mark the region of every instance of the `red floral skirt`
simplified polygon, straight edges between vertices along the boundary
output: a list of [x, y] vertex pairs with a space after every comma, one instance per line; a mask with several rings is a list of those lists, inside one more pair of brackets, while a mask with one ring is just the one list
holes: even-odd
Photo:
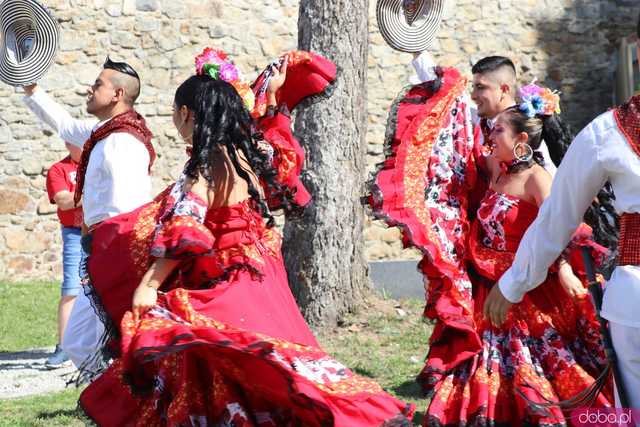
[[[525, 295], [522, 302], [513, 306], [505, 324], [499, 328], [494, 328], [482, 313], [485, 300], [494, 283], [486, 278], [472, 276], [473, 290], [474, 319], [481, 342], [481, 351], [446, 372], [435, 368], [442, 363], [433, 356], [447, 355], [446, 331], [439, 342], [433, 342], [426, 365], [418, 378], [432, 398], [424, 420], [424, 426], [464, 425], [569, 425], [568, 417], [557, 406], [545, 407], [534, 404], [568, 400], [592, 385], [606, 363], [597, 322], [589, 294], [573, 299], [562, 289], [556, 275], [551, 274], [546, 282]], [[611, 381], [605, 388], [592, 403], [594, 407], [607, 407], [613, 405]], [[447, 332], [454, 334], [454, 329]]]

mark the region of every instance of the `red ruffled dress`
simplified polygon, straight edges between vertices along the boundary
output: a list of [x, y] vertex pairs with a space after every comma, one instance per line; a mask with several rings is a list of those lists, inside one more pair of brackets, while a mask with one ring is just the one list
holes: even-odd
[[[459, 425], [492, 423], [510, 425], [564, 425], [569, 421], [557, 406], [542, 408], [532, 404], [571, 399], [592, 385], [606, 364], [606, 360], [601, 343], [598, 323], [589, 294], [573, 298], [563, 289], [553, 268], [545, 282], [526, 294], [522, 302], [513, 306], [504, 325], [495, 329], [483, 315], [484, 302], [489, 292], [512, 262], [520, 240], [538, 213], [537, 206], [515, 197], [489, 190], [482, 201], [468, 239], [468, 266], [470, 285], [463, 298], [470, 312], [468, 319], [474, 333], [466, 339], [468, 348], [478, 347], [475, 354], [459, 353], [447, 341], [447, 337], [457, 335], [455, 324], [447, 325], [446, 319], [437, 319], [442, 329], [432, 342], [425, 366], [419, 378], [432, 397], [425, 419], [425, 425]], [[576, 274], [586, 283], [579, 247], [589, 247], [595, 256], [605, 251], [590, 240], [591, 229], [584, 225], [579, 228], [565, 253]], [[611, 389], [607, 388], [591, 404], [597, 407], [611, 406]]]
[[[418, 378], [424, 390], [432, 399], [424, 418], [424, 426], [499, 425], [564, 425], [569, 423], [557, 406], [545, 407], [536, 403], [569, 399], [592, 384], [605, 367], [605, 360], [594, 309], [588, 296], [572, 299], [565, 293], [552, 269], [545, 283], [527, 294], [522, 302], [514, 306], [506, 324], [501, 329], [492, 328], [482, 313], [484, 301], [492, 287], [511, 264], [521, 238], [537, 214], [537, 207], [517, 198], [489, 191], [483, 196], [487, 184], [482, 181], [483, 151], [474, 133], [466, 80], [454, 68], [436, 68], [437, 79], [407, 88], [394, 100], [388, 121], [384, 160], [370, 184], [369, 204], [375, 217], [401, 229], [405, 246], [418, 248], [424, 255], [417, 268], [425, 277], [426, 302], [425, 316], [435, 322], [425, 366]], [[590, 228], [581, 225], [565, 255], [577, 275], [586, 283], [579, 247], [587, 246], [597, 260], [604, 249], [590, 241]], [[611, 381], [596, 398], [592, 406], [609, 406], [611, 401]]]
[[[94, 305], [106, 324], [109, 335], [106, 345], [114, 362], [81, 393], [80, 404], [86, 414], [100, 426], [256, 426], [265, 427], [298, 426], [409, 426], [413, 408], [384, 392], [375, 381], [355, 375], [321, 349], [303, 318], [290, 291], [280, 249], [281, 237], [275, 229], [267, 226], [251, 201], [209, 210], [205, 202], [193, 193], [182, 191], [184, 177], [150, 203], [134, 211], [103, 222], [94, 230], [92, 251], [88, 262]], [[179, 266], [160, 288], [157, 305], [136, 321], [130, 311], [133, 292], [155, 256], [181, 260]], [[268, 127], [279, 123], [289, 125], [288, 117], [271, 117], [271, 121], [263, 122], [265, 135], [281, 135], [274, 153], [295, 152], [297, 147], [285, 144], [294, 139], [289, 129]], [[280, 166], [282, 182], [301, 186], [297, 177], [287, 175]]]

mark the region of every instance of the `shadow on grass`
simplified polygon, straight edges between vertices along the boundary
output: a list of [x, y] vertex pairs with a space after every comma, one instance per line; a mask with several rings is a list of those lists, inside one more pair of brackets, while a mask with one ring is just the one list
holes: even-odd
[[397, 396], [405, 398], [420, 399], [424, 399], [424, 394], [421, 389], [418, 383], [414, 380], [408, 380], [403, 383], [393, 387], [391, 389]]
[[46, 420], [47, 419], [55, 419], [59, 417], [70, 417], [68, 418], [80, 417], [82, 414], [81, 410], [77, 408], [72, 409], [61, 409], [49, 412], [39, 412], [37, 416], [38, 419]]
[[370, 378], [376, 378], [375, 374], [371, 371], [365, 368], [361, 367], [355, 367], [351, 370], [358, 375]]
[[52, 351], [48, 349], [35, 349], [37, 350], [25, 351], [19, 351], [15, 352], [5, 351], [4, 350], [0, 351], [0, 361], [12, 361], [20, 359], [25, 360], [44, 359], [51, 355]]
[[414, 426], [421, 426], [423, 422], [424, 416], [424, 408], [416, 408], [416, 412], [414, 416], [412, 421], [413, 421]]
[[49, 371], [50, 369], [45, 366], [45, 361], [47, 357], [51, 355], [51, 350], [43, 349], [35, 349], [35, 350], [12, 352], [4, 351], [0, 351], [0, 371], [12, 371], [30, 369], [28, 370], [43, 371]]

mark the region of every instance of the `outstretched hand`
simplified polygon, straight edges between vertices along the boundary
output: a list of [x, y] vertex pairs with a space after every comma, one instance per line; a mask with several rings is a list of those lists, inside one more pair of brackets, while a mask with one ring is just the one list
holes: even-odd
[[504, 297], [497, 283], [496, 283], [491, 290], [485, 302], [483, 312], [485, 318], [490, 320], [495, 327], [498, 327], [502, 325], [506, 319], [509, 310], [513, 304]]
[[267, 89], [268, 93], [274, 94], [283, 86], [286, 79], [287, 70], [288, 62], [288, 54], [277, 68], [275, 65], [271, 65], [272, 76], [269, 81]]

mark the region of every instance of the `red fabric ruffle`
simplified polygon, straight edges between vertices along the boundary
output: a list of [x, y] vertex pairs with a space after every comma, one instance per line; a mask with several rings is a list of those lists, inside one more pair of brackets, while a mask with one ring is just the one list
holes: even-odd
[[108, 327], [117, 328], [125, 312], [130, 309], [134, 291], [154, 259], [149, 255], [157, 223], [167, 207], [168, 196], [174, 186], [170, 186], [161, 193], [151, 202], [129, 213], [116, 216], [100, 223], [92, 233], [92, 250], [88, 260], [87, 269], [92, 288], [92, 295], [95, 304], [101, 306], [97, 310]]
[[[447, 370], [480, 351], [481, 342], [474, 325], [470, 282], [467, 276], [464, 257], [469, 226], [468, 213], [468, 193], [476, 184], [477, 173], [475, 164], [473, 130], [469, 105], [463, 96], [467, 82], [454, 68], [445, 68], [442, 73], [440, 88], [435, 92], [427, 85], [417, 85], [402, 93], [394, 103], [390, 115], [387, 134], [391, 135], [385, 143], [386, 157], [372, 183], [369, 201], [375, 217], [383, 220], [390, 226], [400, 226], [405, 244], [420, 249], [425, 255], [418, 268], [428, 279], [426, 316], [440, 321], [432, 332], [431, 343], [445, 341], [452, 351], [445, 350], [437, 354], [438, 369]], [[451, 144], [451, 156], [457, 156], [455, 171], [445, 160], [446, 153], [436, 153], [442, 136], [449, 139], [441, 145]], [[436, 190], [427, 194], [429, 188]]]
[[[196, 245], [211, 247], [210, 253], [194, 256], [193, 252], [185, 252], [177, 269], [160, 288], [158, 304], [138, 321], [134, 321], [130, 308], [133, 293], [149, 264], [148, 252], [154, 237], [155, 223], [160, 222], [159, 236], [166, 234], [169, 248], [183, 248], [184, 226], [177, 226], [174, 221], [198, 218], [198, 207], [175, 199], [175, 192], [166, 191], [164, 200], [157, 200], [134, 212], [107, 220], [96, 229], [94, 251], [90, 258], [90, 270], [97, 307], [108, 315], [111, 324], [119, 325], [119, 336], [112, 337], [111, 346], [115, 348], [115, 362], [82, 393], [80, 402], [87, 415], [101, 426], [186, 425], [216, 425], [233, 421], [238, 426], [269, 426], [296, 425], [405, 426], [415, 407], [403, 403], [386, 393], [373, 381], [355, 375], [321, 350], [301, 314], [291, 293], [280, 251], [280, 237], [276, 230], [268, 228], [250, 201], [207, 211], [202, 224], [210, 234], [185, 234], [206, 239]], [[193, 210], [194, 216], [171, 214]], [[193, 247], [193, 242], [187, 238], [186, 247]], [[105, 263], [109, 258], [123, 263]]]
[[[126, 357], [117, 361], [81, 395], [81, 405], [100, 426], [184, 425], [214, 425], [218, 422], [235, 418], [237, 426], [275, 426], [294, 425], [317, 426], [380, 426], [389, 419], [411, 417], [413, 409], [385, 394], [374, 381], [357, 376], [316, 347], [302, 345], [230, 326], [202, 313], [187, 290], [177, 289], [161, 297], [161, 309], [153, 310], [136, 323], [130, 313], [122, 320], [122, 352]], [[173, 390], [171, 395], [166, 395], [165, 389]], [[196, 424], [193, 420], [199, 420], [205, 424]]]
[[[435, 92], [422, 85], [414, 86], [395, 101], [389, 120], [389, 126], [393, 127], [393, 136], [385, 142], [386, 157], [372, 183], [369, 201], [375, 217], [383, 220], [390, 226], [400, 226], [406, 244], [422, 250], [444, 275], [455, 277], [460, 274], [460, 259], [451, 257], [448, 250], [444, 248], [444, 240], [434, 234], [434, 227], [439, 220], [468, 228], [466, 204], [457, 208], [462, 215], [454, 219], [446, 219], [438, 212], [430, 209], [425, 202], [425, 189], [437, 178], [441, 187], [446, 190], [442, 192], [442, 202], [446, 203], [445, 198], [464, 194], [475, 182], [475, 169], [472, 158], [473, 144], [469, 110], [467, 105], [459, 109], [458, 123], [452, 123], [450, 113], [466, 86], [466, 80], [453, 68], [444, 69], [441, 87]], [[444, 182], [438, 174], [436, 160], [432, 153], [438, 138], [444, 130], [458, 124], [461, 128], [456, 130], [456, 145], [461, 151], [461, 163], [465, 173], [462, 181], [458, 181], [455, 176]], [[465, 242], [447, 238], [456, 247], [463, 249]], [[449, 227], [439, 227], [448, 233]]]
[[[326, 93], [335, 82], [337, 75], [337, 67], [332, 61], [314, 52], [297, 50], [284, 53], [280, 58], [288, 56], [287, 76], [285, 82], [276, 95], [278, 105], [286, 105], [289, 111], [293, 111], [299, 103], [305, 99]], [[263, 117], [267, 111], [267, 104], [265, 83], [268, 70], [267, 68], [258, 77], [251, 86], [256, 96], [256, 101], [252, 113], [254, 117]]]
[[278, 107], [277, 111], [267, 111], [266, 85], [269, 68], [265, 69], [251, 86], [256, 96], [256, 102], [252, 114], [258, 121], [258, 127], [265, 139], [272, 147], [274, 151], [273, 164], [277, 171], [276, 181], [283, 186], [284, 193], [277, 194], [265, 185], [267, 201], [271, 209], [282, 208], [284, 198], [298, 207], [305, 207], [311, 200], [311, 196], [302, 183], [300, 177], [305, 159], [304, 151], [291, 131], [291, 120], [289, 115], [302, 101], [329, 96], [337, 77], [337, 68], [333, 62], [316, 53], [304, 51], [292, 51], [285, 54], [289, 58], [286, 81], [276, 94]]
[[[375, 217], [401, 229], [405, 245], [419, 248], [425, 254], [418, 267], [427, 279], [425, 316], [436, 321], [425, 366], [418, 379], [432, 398], [422, 423], [426, 426], [474, 425], [512, 425], [522, 423], [536, 425], [564, 425], [567, 421], [557, 406], [542, 411], [532, 403], [568, 399], [593, 384], [606, 362], [599, 334], [599, 326], [588, 296], [571, 298], [560, 285], [556, 274], [550, 274], [546, 282], [526, 295], [523, 302], [513, 307], [505, 325], [494, 329], [482, 314], [485, 299], [497, 280], [512, 263], [515, 251], [524, 233], [537, 214], [537, 206], [505, 196], [495, 212], [482, 198], [487, 188], [481, 129], [471, 129], [468, 99], [464, 94], [464, 81], [455, 70], [444, 69], [440, 86], [429, 81], [405, 90], [393, 104], [387, 128], [386, 157], [374, 179], [369, 200]], [[569, 246], [567, 255], [577, 275], [586, 283], [578, 248], [589, 247], [596, 256], [602, 251], [581, 227]], [[611, 386], [609, 382], [594, 404], [599, 407], [611, 405]]]
[[177, 216], [162, 225], [155, 238], [151, 246], [151, 255], [158, 258], [166, 258], [177, 259], [207, 254], [211, 252], [213, 247], [214, 239], [209, 230], [190, 216]]
[[151, 245], [151, 256], [158, 258], [168, 258], [177, 259], [203, 255], [210, 253], [213, 249], [214, 237], [207, 227], [202, 223], [204, 214], [207, 210], [207, 202], [203, 200], [193, 192], [187, 192], [179, 200], [173, 201], [171, 211], [164, 214], [155, 230], [155, 237]]
[[[276, 181], [280, 184], [291, 194], [287, 195], [295, 205], [303, 207], [311, 201], [311, 196], [302, 183], [300, 177], [305, 158], [304, 151], [291, 131], [291, 119], [287, 112], [278, 111], [274, 114], [268, 114], [260, 119], [258, 123], [265, 139], [274, 149], [273, 165], [277, 171]], [[283, 195], [273, 194], [267, 186], [263, 186], [266, 191], [266, 197], [271, 209], [276, 209], [280, 207]]]

